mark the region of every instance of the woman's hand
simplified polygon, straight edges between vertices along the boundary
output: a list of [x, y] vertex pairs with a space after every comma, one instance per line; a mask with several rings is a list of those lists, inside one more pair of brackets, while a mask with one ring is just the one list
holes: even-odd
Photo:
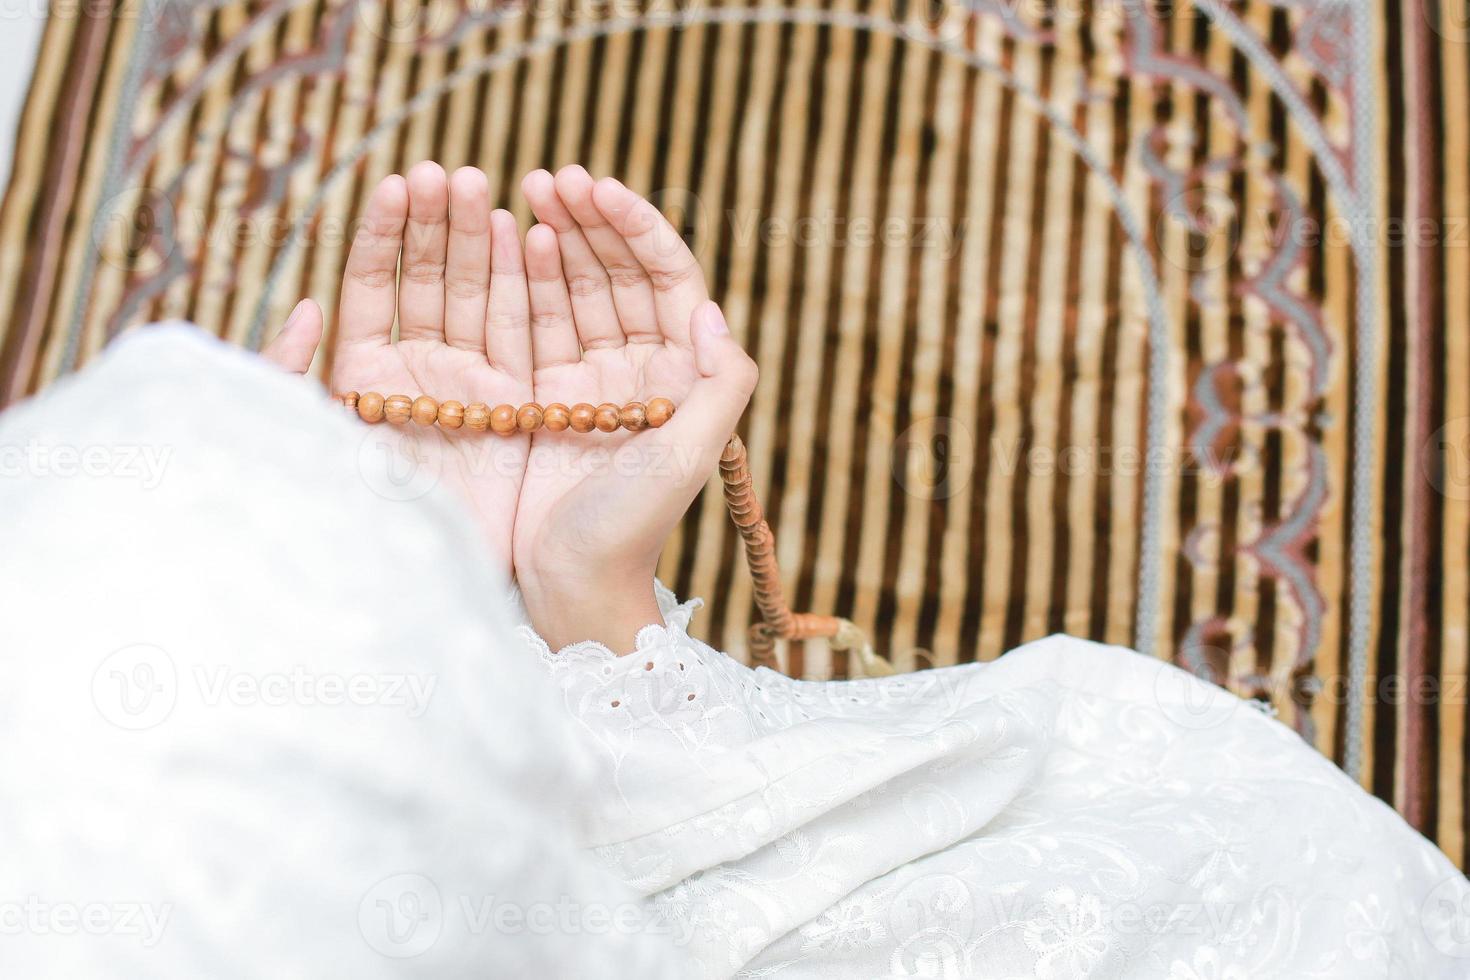
[[[520, 405], [532, 399], [528, 300], [520, 236], [512, 215], [490, 209], [488, 180], [481, 171], [465, 167], [448, 178], [437, 164], [426, 162], [381, 182], [372, 195], [350, 251], [344, 278], [330, 390], [429, 396], [437, 400]], [[393, 427], [418, 465], [429, 467], [438, 482], [460, 491], [472, 507], [506, 576], [510, 577], [512, 533], [530, 439], [408, 423]], [[286, 369], [306, 370], [321, 332], [321, 313], [306, 301], [264, 353]], [[397, 342], [390, 337], [396, 317], [400, 329]]]
[[753, 391], [758, 369], [729, 333], [718, 307], [710, 301], [701, 269], [681, 238], [653, 206], [612, 178], [595, 182], [581, 167], [566, 167], [555, 176], [540, 170], [525, 177], [522, 188], [539, 222], [526, 236], [526, 263], [531, 301], [535, 397], [542, 405], [623, 404], [664, 396], [676, 403], [676, 415], [663, 426], [636, 432], [536, 432], [516, 519], [513, 556], [521, 589], [534, 625], [553, 648], [581, 640], [597, 640], [620, 652], [631, 650], [639, 627], [661, 621], [652, 586], [661, 547], [711, 474]]

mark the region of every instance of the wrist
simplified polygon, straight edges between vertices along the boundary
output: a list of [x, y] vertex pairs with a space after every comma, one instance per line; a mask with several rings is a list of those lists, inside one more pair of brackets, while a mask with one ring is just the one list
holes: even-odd
[[591, 575], [582, 570], [571, 572], [517, 567], [517, 578], [523, 602], [533, 627], [553, 651], [573, 643], [591, 641], [600, 643], [620, 656], [635, 649], [637, 632], [649, 624], [664, 624], [655, 593], [653, 568], [622, 569], [600, 568]]

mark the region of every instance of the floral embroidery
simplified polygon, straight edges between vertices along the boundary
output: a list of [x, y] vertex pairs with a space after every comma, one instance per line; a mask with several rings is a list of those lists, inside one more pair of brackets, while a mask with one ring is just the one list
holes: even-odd
[[[1122, 650], [1059, 636], [1027, 645], [995, 662], [852, 682], [808, 683], [745, 667], [687, 635], [697, 601], [680, 605], [660, 586], [664, 625], [645, 627], [629, 657], [586, 643], [553, 653], [526, 628], [527, 641], [551, 674], [602, 781], [589, 810], [588, 841], [608, 868], [639, 891], [687, 942], [697, 977], [934, 977], [1021, 980], [1249, 980], [1277, 978], [1459, 980], [1470, 957], [1470, 887], [1446, 859], [1281, 724], [1168, 665]], [[1208, 711], [1181, 718], [1159, 692], [1181, 693]]]

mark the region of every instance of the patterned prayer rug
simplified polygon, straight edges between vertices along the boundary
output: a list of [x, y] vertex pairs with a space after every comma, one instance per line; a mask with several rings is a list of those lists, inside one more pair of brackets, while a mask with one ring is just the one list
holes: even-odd
[[[485, 168], [501, 202], [528, 220], [514, 188], [527, 169], [576, 161], [623, 178], [682, 221], [733, 324], [763, 366], [763, 381], [743, 428], [794, 608], [850, 616], [904, 669], [990, 657], [1054, 630], [1135, 646], [1258, 698], [1463, 863], [1467, 823], [1466, 671], [1470, 650], [1470, 27], [1465, 1], [1178, 0], [974, 0], [969, 8], [894, 0], [726, 0], [712, 5], [546, 4], [108, 0], [52, 6], [0, 222], [0, 404], [26, 396], [87, 361], [116, 332], [144, 320], [179, 317], [256, 348], [305, 294], [332, 312], [352, 219], [375, 180], [424, 158]], [[717, 494], [706, 494], [665, 556], [662, 575], [678, 592], [712, 599], [698, 630], [738, 654], [751, 616], [749, 581]], [[784, 652], [789, 670], [811, 677], [842, 673], [843, 659], [811, 643]]]

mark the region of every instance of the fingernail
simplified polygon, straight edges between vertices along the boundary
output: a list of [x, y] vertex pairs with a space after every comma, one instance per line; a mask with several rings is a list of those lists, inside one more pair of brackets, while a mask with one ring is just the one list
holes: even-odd
[[283, 330], [289, 330], [302, 316], [309, 300], [303, 298], [295, 307], [283, 326]]
[[712, 336], [725, 336], [730, 333], [728, 325], [719, 307], [712, 302], [707, 304], [704, 315], [705, 328]]

